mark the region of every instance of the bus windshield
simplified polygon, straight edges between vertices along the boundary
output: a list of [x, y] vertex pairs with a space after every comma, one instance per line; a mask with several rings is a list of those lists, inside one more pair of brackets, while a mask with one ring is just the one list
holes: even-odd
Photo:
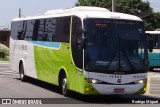
[[84, 22], [84, 28], [86, 32], [86, 36], [85, 53], [84, 57], [85, 59], [85, 66], [85, 70], [89, 70], [91, 72], [104, 72], [112, 74], [128, 74], [135, 73], [146, 72], [146, 70], [144, 60], [146, 55], [145, 46], [144, 31], [143, 24], [142, 22], [121, 20], [117, 21], [113, 20], [99, 19], [86, 19]]

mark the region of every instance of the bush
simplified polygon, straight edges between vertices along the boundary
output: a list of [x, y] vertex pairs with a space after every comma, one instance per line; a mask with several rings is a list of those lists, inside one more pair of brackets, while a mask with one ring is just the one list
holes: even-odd
[[6, 58], [4, 57], [9, 56], [9, 48], [6, 46], [2, 44], [0, 44], [0, 58]]

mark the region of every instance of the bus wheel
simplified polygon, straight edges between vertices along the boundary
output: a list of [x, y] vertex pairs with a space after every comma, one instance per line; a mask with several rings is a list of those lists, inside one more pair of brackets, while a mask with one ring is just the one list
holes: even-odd
[[61, 82], [61, 90], [63, 95], [67, 97], [68, 95], [69, 97], [69, 91], [67, 87], [67, 79], [65, 75], [64, 75]]
[[19, 70], [20, 76], [20, 80], [23, 82], [27, 81], [26, 80], [26, 76], [24, 74], [24, 68], [22, 63], [21, 62]]
[[153, 69], [155, 68], [151, 67], [150, 66], [149, 71], [153, 71]]

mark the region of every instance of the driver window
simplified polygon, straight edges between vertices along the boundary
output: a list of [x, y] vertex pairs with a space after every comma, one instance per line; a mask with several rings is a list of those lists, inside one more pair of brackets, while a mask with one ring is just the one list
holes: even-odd
[[81, 48], [78, 48], [78, 40], [81, 36], [82, 38], [81, 32], [80, 32], [82, 28], [82, 26], [81, 19], [75, 16], [73, 16], [72, 19], [72, 36], [71, 40], [72, 44], [71, 42], [72, 50], [72, 54], [75, 65], [80, 68], [83, 68], [83, 52]]

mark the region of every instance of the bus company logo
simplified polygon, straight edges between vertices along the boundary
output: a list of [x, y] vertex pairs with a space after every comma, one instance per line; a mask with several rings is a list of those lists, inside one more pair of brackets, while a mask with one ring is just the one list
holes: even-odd
[[119, 79], [118, 78], [117, 83], [122, 83], [122, 81], [123, 80]]

